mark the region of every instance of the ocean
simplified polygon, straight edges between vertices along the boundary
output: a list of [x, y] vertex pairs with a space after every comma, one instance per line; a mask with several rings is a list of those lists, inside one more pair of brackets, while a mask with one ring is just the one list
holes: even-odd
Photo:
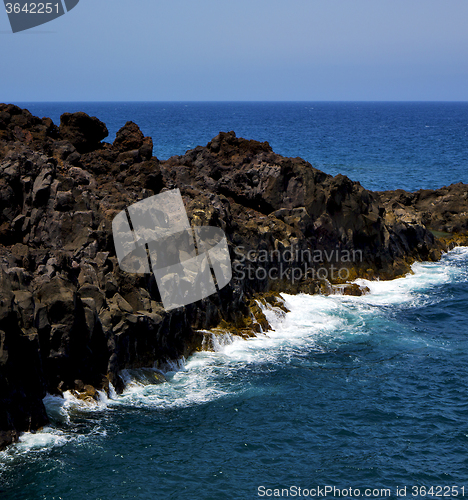
[[[264, 311], [275, 330], [248, 341], [227, 336], [214, 342], [217, 351], [198, 353], [176, 366], [168, 367], [166, 384], [152, 385], [127, 373], [129, 385], [122, 395], [102, 396], [99, 405], [48, 396], [45, 401], [52, 425], [36, 434], [25, 434], [19, 443], [0, 453], [0, 498], [7, 500], [225, 499], [286, 498], [461, 498], [468, 495], [468, 405], [466, 384], [468, 379], [468, 248], [457, 248], [444, 255], [440, 263], [414, 263], [413, 274], [388, 282], [364, 282], [372, 292], [362, 297], [283, 295], [290, 312], [284, 315], [269, 309]], [[154, 152], [161, 160], [207, 142], [221, 130], [235, 130], [238, 136], [270, 142], [275, 152], [288, 156], [301, 156], [329, 174], [344, 173], [370, 190], [435, 188], [455, 182], [468, 182], [468, 103], [20, 103], [34, 114], [52, 117], [57, 124], [61, 112], [82, 110], [107, 122], [111, 139], [127, 120], [135, 121], [155, 142]]]

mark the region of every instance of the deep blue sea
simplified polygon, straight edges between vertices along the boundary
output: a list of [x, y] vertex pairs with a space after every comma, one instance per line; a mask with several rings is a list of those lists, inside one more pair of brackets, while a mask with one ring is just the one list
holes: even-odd
[[[37, 434], [25, 434], [19, 443], [0, 454], [0, 500], [105, 500], [130, 499], [199, 500], [278, 498], [348, 498], [462, 498], [468, 494], [468, 248], [458, 248], [445, 255], [439, 263], [415, 263], [412, 275], [388, 282], [365, 282], [372, 292], [364, 297], [283, 295], [291, 312], [284, 316], [265, 310], [274, 330], [247, 342], [226, 337], [216, 343], [216, 352], [199, 352], [167, 373], [168, 383], [148, 386], [131, 378], [123, 396], [102, 397], [101, 404], [92, 406], [73, 399], [45, 398], [52, 425]], [[239, 136], [269, 141], [275, 151], [288, 156], [301, 156], [330, 174], [343, 173], [370, 189], [433, 188], [468, 179], [468, 104], [374, 103], [127, 103], [43, 104], [27, 104], [31, 112], [57, 120], [62, 112], [83, 110], [107, 122], [111, 137], [128, 120], [133, 120], [154, 139], [156, 156], [163, 159], [208, 141], [221, 130], [235, 130]], [[341, 490], [331, 493], [325, 486]]]

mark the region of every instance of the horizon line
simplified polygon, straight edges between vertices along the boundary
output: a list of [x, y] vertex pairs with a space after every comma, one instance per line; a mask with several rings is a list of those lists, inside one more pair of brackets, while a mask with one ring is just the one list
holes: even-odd
[[[69, 101], [63, 100], [52, 101], [46, 100], [24, 100], [15, 102], [20, 103], [49, 103], [47, 104], [60, 103], [468, 103], [468, 100], [73, 100]], [[6, 104], [14, 104], [14, 102], [4, 102]]]

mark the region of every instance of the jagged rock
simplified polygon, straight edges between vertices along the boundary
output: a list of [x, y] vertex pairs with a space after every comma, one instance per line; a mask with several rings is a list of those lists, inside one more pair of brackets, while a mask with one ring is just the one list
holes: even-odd
[[92, 177], [90, 173], [86, 171], [79, 167], [70, 167], [68, 174], [75, 182], [76, 185], [87, 185], [90, 183], [91, 177]]
[[73, 206], [74, 202], [74, 198], [71, 190], [69, 191], [61, 191], [57, 192], [55, 199], [55, 203], [54, 208], [58, 211], [70, 211]]
[[370, 289], [366, 286], [353, 283], [347, 283], [342, 285], [334, 285], [332, 288], [332, 294], [338, 295], [357, 296], [361, 296], [370, 293]]
[[144, 142], [144, 136], [139, 127], [134, 122], [128, 121], [117, 133], [113, 144], [114, 148], [115, 148], [121, 152], [125, 152], [133, 150], [137, 150], [143, 146]]
[[8, 431], [0, 431], [0, 450], [2, 450], [8, 446], [15, 442], [19, 439], [19, 433], [15, 430], [10, 430]]
[[54, 157], [55, 157], [61, 160], [65, 160], [70, 157], [70, 155], [76, 152], [76, 147], [70, 142], [65, 140], [63, 141], [55, 141], [53, 144]]
[[439, 236], [456, 233], [463, 233], [468, 231], [468, 186], [462, 183], [458, 183], [435, 190], [421, 190], [411, 193], [401, 190], [381, 192], [379, 194], [387, 212], [395, 214], [400, 213], [400, 218], [406, 218], [424, 225]]
[[108, 136], [108, 131], [105, 124], [95, 117], [91, 117], [85, 113], [81, 112], [75, 113], [64, 113], [61, 117], [61, 121], [59, 129], [60, 136], [63, 140], [68, 141], [74, 146], [79, 153], [85, 153], [97, 148], [101, 141]]
[[144, 160], [149, 160], [152, 158], [153, 154], [153, 141], [151, 137], [144, 137], [142, 146], [139, 148], [139, 152], [141, 156]]
[[101, 289], [98, 286], [90, 284], [85, 284], [78, 289], [79, 295], [83, 298], [90, 298], [94, 300], [95, 308], [96, 311], [99, 312], [103, 306], [105, 302], [105, 295]]
[[50, 190], [53, 179], [54, 173], [54, 167], [45, 166], [42, 170], [34, 182], [32, 194], [32, 198], [34, 206], [40, 206], [45, 204], [48, 200], [50, 194]]
[[71, 391], [74, 396], [83, 401], [90, 402], [94, 402], [99, 401], [99, 395], [97, 391], [93, 386], [88, 384], [84, 385], [82, 381], [79, 380], [75, 382], [77, 387], [76, 390]]
[[24, 290], [18, 290], [14, 292], [15, 302], [18, 306], [18, 309], [21, 315], [22, 320], [22, 324], [25, 329], [31, 329], [34, 325], [34, 318], [35, 304], [33, 295], [30, 291]]
[[133, 149], [135, 150], [131, 150], [120, 153], [116, 160], [116, 163], [120, 165], [122, 167], [126, 168], [134, 164], [135, 163], [140, 163], [142, 160], [140, 153], [138, 149]]
[[116, 160], [119, 165], [124, 168], [136, 163], [143, 161], [151, 160], [153, 153], [153, 140], [149, 137], [145, 137], [137, 125], [129, 120], [117, 133], [113, 145], [114, 148], [120, 152], [120, 153]]
[[113, 299], [116, 303], [119, 308], [122, 312], [131, 313], [129, 314], [133, 313], [133, 309], [131, 305], [118, 293], [116, 293]]
[[59, 276], [57, 276], [45, 282], [37, 291], [36, 296], [41, 305], [45, 306], [47, 310], [49, 323], [52, 324], [62, 324], [71, 327], [74, 322], [76, 287], [67, 280]]
[[32, 115], [28, 110], [20, 108], [11, 104], [0, 104], [0, 140], [13, 141], [18, 141], [30, 144], [39, 141], [46, 142], [48, 137], [54, 136], [55, 132], [55, 128], [51, 120], [47, 121], [42, 120]]

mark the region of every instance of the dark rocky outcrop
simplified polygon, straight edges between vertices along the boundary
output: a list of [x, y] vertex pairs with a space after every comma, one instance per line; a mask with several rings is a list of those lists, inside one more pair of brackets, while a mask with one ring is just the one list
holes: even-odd
[[453, 239], [455, 234], [461, 239], [468, 231], [468, 186], [462, 183], [458, 183], [435, 190], [420, 190], [412, 193], [401, 190], [389, 191], [379, 193], [380, 198], [388, 213], [392, 213], [404, 220], [413, 221], [425, 226], [434, 234], [440, 237]]
[[33, 309], [33, 298], [31, 292], [15, 290], [7, 274], [1, 269], [0, 274], [0, 421], [0, 449], [16, 440], [21, 431], [35, 430], [48, 422], [42, 400], [46, 393], [46, 388], [37, 376], [42, 370], [39, 352], [39, 339], [37, 333], [31, 330], [31, 324]]
[[80, 153], [88, 152], [96, 149], [101, 141], [108, 136], [108, 131], [106, 125], [97, 118], [88, 116], [86, 113], [80, 112], [75, 113], [66, 113], [61, 116], [61, 121], [59, 129], [60, 138], [72, 144], [76, 149]]
[[153, 143], [151, 137], [145, 137], [137, 125], [129, 120], [117, 133], [112, 147], [119, 152], [116, 162], [121, 163], [125, 163], [125, 167], [143, 160], [151, 160], [153, 153]]
[[[203, 329], [217, 328], [248, 337], [269, 326], [254, 297], [273, 303], [276, 291], [359, 294], [363, 289], [347, 282], [358, 276], [392, 278], [407, 273], [415, 260], [436, 260], [452, 241], [462, 241], [468, 229], [467, 185], [455, 185], [435, 191], [373, 193], [342, 175], [331, 177], [299, 158], [284, 158], [274, 153], [268, 144], [237, 138], [233, 132], [221, 133], [208, 144], [163, 162], [152, 156], [153, 144], [133, 122], [127, 122], [119, 131], [113, 144], [102, 143], [108, 131], [101, 121], [81, 113], [63, 115], [58, 129], [49, 118], [40, 119], [13, 105], [0, 106], [0, 448], [17, 439], [19, 432], [38, 429], [48, 421], [41, 399], [48, 393], [59, 394], [68, 389], [85, 399], [96, 398], [95, 389], [107, 389], [110, 382], [119, 391], [123, 389], [121, 370], [149, 367], [185, 356], [204, 345]], [[194, 304], [168, 312], [163, 309], [154, 276], [129, 274], [119, 269], [110, 228], [116, 214], [135, 202], [176, 186], [181, 191], [191, 224], [219, 226], [226, 233], [234, 267], [233, 281], [216, 294]], [[338, 265], [336, 255], [345, 275], [333, 275], [333, 266]]]

